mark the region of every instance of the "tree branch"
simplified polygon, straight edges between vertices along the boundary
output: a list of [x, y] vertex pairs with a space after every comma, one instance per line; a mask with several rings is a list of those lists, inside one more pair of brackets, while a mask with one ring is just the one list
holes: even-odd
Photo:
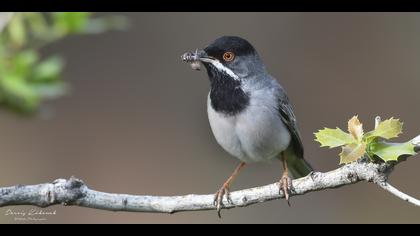
[[[67, 205], [75, 205], [89, 208], [113, 211], [168, 213], [187, 211], [215, 210], [214, 194], [204, 195], [166, 196], [147, 196], [107, 193], [89, 189], [83, 181], [72, 177], [68, 180], [59, 179], [51, 183], [24, 186], [20, 185], [11, 187], [0, 188], [0, 207], [20, 205], [32, 205], [42, 207], [47, 207], [58, 204]], [[375, 183], [385, 190], [406, 201], [420, 207], [420, 201], [398, 190], [386, 181], [397, 163], [372, 163], [366, 157], [356, 162], [345, 165], [337, 169], [325, 173], [314, 172], [305, 177], [293, 181], [290, 196], [302, 195], [311, 192], [331, 189], [364, 181]], [[254, 204], [286, 197], [280, 189], [278, 183], [268, 185], [230, 193], [231, 201], [224, 200], [223, 208], [245, 207]], [[411, 140], [416, 152], [420, 152], [420, 135]], [[381, 122], [380, 117], [375, 117], [375, 128]]]
[[398, 197], [405, 201], [406, 201], [413, 204], [417, 206], [420, 206], [420, 200], [414, 198], [400, 191], [388, 183], [386, 182], [379, 184], [380, 187]]
[[[90, 208], [114, 211], [171, 213], [186, 211], [215, 210], [213, 194], [205, 195], [167, 196], [141, 196], [121, 194], [116, 194], [101, 192], [90, 189], [80, 180], [73, 177], [68, 180], [63, 179], [59, 179], [51, 183], [27, 186], [17, 186], [0, 188], [0, 207], [16, 205], [32, 205], [42, 207], [46, 207], [58, 204], [69, 205], [75, 205]], [[294, 188], [291, 192], [290, 196], [302, 195], [311, 192], [335, 188], [356, 183], [362, 181], [372, 182], [376, 184], [404, 200], [419, 206], [419, 200], [413, 198], [397, 190], [387, 183], [387, 178], [393, 169], [394, 165], [385, 163], [370, 163], [364, 160], [358, 162], [349, 164], [332, 171], [324, 173], [318, 172], [314, 172], [306, 177], [294, 180], [293, 183]], [[234, 192], [231, 193], [232, 202], [224, 201], [224, 208], [243, 207], [258, 203], [284, 198], [284, 194], [280, 191], [277, 183], [268, 185]]]

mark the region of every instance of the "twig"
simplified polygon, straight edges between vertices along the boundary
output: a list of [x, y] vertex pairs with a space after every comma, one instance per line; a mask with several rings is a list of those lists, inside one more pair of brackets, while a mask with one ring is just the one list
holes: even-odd
[[380, 187], [405, 201], [406, 201], [413, 204], [417, 206], [420, 206], [420, 200], [414, 198], [402, 192], [386, 182], [379, 184]]
[[[28, 186], [17, 186], [0, 188], [0, 207], [15, 205], [33, 205], [41, 207], [46, 207], [57, 204], [70, 205], [75, 205], [90, 208], [114, 211], [145, 212], [173, 213], [183, 211], [212, 210], [216, 208], [213, 204], [214, 194], [205, 195], [167, 196], [140, 196], [99, 192], [88, 188], [82, 181], [73, 177], [68, 180], [62, 179], [57, 180], [52, 183]], [[360, 181], [366, 181], [375, 183], [398, 196], [408, 201], [417, 205], [418, 201], [399, 192], [386, 183], [388, 177], [394, 166], [385, 163], [379, 164], [364, 162], [356, 162], [326, 173], [314, 172], [306, 177], [294, 180], [293, 183], [294, 188], [291, 193], [290, 196], [302, 195], [311, 192], [335, 188], [356, 183]], [[234, 192], [231, 193], [232, 203], [224, 202], [224, 208], [243, 207], [262, 202], [269, 201], [285, 197], [283, 193], [279, 193], [279, 188], [277, 183], [268, 185]]]

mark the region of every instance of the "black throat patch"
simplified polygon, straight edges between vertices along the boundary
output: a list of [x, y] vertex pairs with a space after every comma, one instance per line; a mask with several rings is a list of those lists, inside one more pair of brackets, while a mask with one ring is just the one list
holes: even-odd
[[240, 86], [241, 82], [233, 78], [226, 73], [218, 70], [211, 64], [205, 64], [210, 79], [211, 87], [210, 95], [211, 105], [214, 110], [231, 116], [235, 115], [244, 110], [249, 103], [250, 98], [248, 94], [243, 91]]

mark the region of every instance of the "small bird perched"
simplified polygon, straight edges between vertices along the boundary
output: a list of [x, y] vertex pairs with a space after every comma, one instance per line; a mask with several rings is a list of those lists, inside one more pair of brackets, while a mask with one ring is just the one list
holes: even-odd
[[224, 36], [216, 40], [204, 49], [186, 53], [182, 56], [182, 60], [191, 63], [191, 68], [200, 70], [200, 62], [206, 68], [211, 85], [211, 89], [208, 95], [207, 104], [208, 117], [212, 131], [217, 141], [226, 151], [240, 160], [240, 164], [233, 173], [215, 194], [215, 202], [219, 218], [224, 195], [230, 202], [229, 189], [231, 184], [242, 168], [248, 163], [261, 162], [276, 158], [280, 159], [283, 164], [283, 175], [279, 182], [280, 189], [284, 194], [289, 203], [289, 192], [292, 187], [289, 171], [294, 178], [306, 176], [312, 171], [311, 166], [305, 161], [303, 147], [292, 106], [282, 86], [267, 72], [266, 68], [254, 47], [247, 40], [234, 36]]

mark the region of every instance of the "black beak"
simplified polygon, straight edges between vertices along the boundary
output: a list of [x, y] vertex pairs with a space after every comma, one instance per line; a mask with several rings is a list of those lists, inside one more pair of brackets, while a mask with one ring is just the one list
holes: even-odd
[[205, 58], [209, 58], [208, 54], [203, 50], [197, 50], [196, 53], [198, 59], [200, 60]]

